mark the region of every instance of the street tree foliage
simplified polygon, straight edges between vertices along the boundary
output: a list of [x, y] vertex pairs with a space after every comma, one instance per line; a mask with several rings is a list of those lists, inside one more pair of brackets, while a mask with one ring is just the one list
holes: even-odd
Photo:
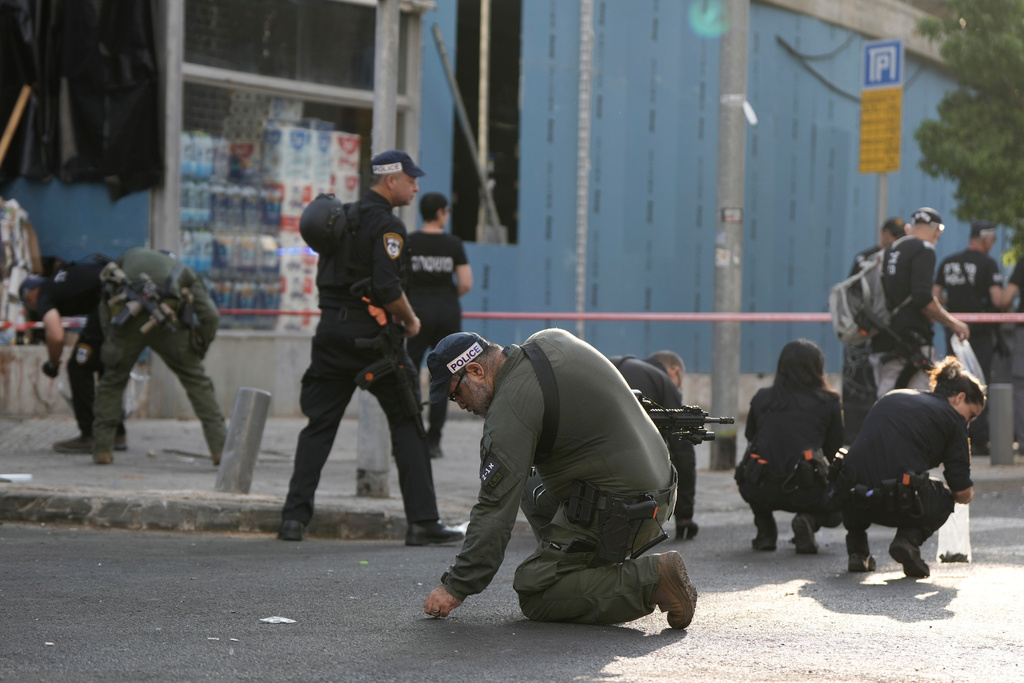
[[1019, 243], [1024, 235], [1024, 131], [1024, 0], [947, 0], [948, 12], [941, 18], [930, 16], [919, 21], [918, 30], [931, 41], [941, 41], [940, 52], [949, 71], [959, 84], [959, 88], [948, 93], [938, 105], [938, 120], [925, 120], [914, 133], [922, 152], [921, 168], [930, 176], [949, 178], [956, 182], [957, 216], [965, 221], [983, 218], [1013, 228]]

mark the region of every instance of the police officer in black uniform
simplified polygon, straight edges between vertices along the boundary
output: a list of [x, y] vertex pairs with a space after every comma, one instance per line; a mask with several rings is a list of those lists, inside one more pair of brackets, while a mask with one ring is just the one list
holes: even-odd
[[[983, 219], [971, 223], [969, 242], [965, 250], [947, 257], [939, 265], [933, 292], [951, 313], [964, 312], [996, 312], [1002, 296], [1002, 274], [996, 261], [988, 255], [996, 239], [996, 225]], [[991, 381], [991, 368], [996, 346], [997, 325], [989, 323], [970, 323], [970, 342], [986, 381]], [[971, 425], [969, 432], [973, 455], [988, 455], [989, 432], [987, 412], [983, 412]], [[945, 336], [947, 354], [952, 354], [951, 333], [947, 328]]]
[[[98, 315], [102, 284], [100, 273], [108, 259], [97, 256], [94, 261], [72, 262], [62, 266], [50, 277], [30, 275], [20, 285], [19, 292], [23, 305], [43, 321], [48, 357], [41, 370], [51, 378], [57, 378], [65, 340], [65, 332], [62, 317], [73, 316], [87, 316], [85, 326], [81, 331], [68, 361], [67, 370], [73, 409], [80, 432], [79, 437], [53, 443], [56, 452], [92, 454], [93, 448], [93, 405], [95, 397], [95, 375], [102, 372], [101, 351], [104, 339]], [[118, 422], [114, 448], [122, 452], [127, 449], [124, 422]]]
[[[665, 350], [657, 352], [647, 359], [641, 360], [633, 356], [617, 356], [608, 358], [621, 373], [631, 389], [638, 390], [651, 400], [666, 409], [678, 409], [683, 407], [681, 388], [685, 367], [681, 358], [673, 352]], [[673, 515], [676, 521], [676, 539], [685, 540], [695, 538], [700, 528], [693, 520], [696, 476], [696, 463], [694, 445], [687, 439], [673, 434], [668, 443], [670, 457], [678, 475], [677, 497]]]
[[933, 293], [936, 258], [934, 246], [945, 227], [939, 214], [929, 207], [923, 207], [914, 212], [907, 235], [886, 248], [884, 252], [882, 283], [886, 298], [887, 308], [891, 313], [890, 331], [877, 334], [872, 340], [871, 362], [876, 382], [876, 391], [879, 398], [893, 388], [928, 389], [927, 367], [935, 357], [932, 343], [934, 322], [942, 323], [962, 339], [970, 338], [968, 325], [954, 317], [940, 305]]
[[[872, 523], [897, 528], [889, 548], [890, 555], [903, 566], [906, 576], [927, 577], [931, 571], [920, 555], [920, 545], [945, 523], [955, 503], [969, 504], [973, 497], [967, 430], [969, 423], [983, 411], [986, 398], [978, 380], [964, 371], [956, 357], [949, 356], [929, 373], [932, 391], [896, 390], [879, 399], [868, 415], [857, 439], [845, 457], [836, 487], [843, 502], [843, 523], [847, 531], [848, 571], [853, 572], [873, 571], [877, 565], [870, 553], [866, 530]], [[943, 465], [947, 486], [938, 480], [929, 478], [928, 470]]]
[[[300, 405], [309, 422], [299, 435], [294, 469], [283, 511], [279, 539], [299, 541], [313, 514], [313, 499], [322, 468], [332, 447], [341, 418], [356, 387], [356, 374], [382, 357], [359, 341], [376, 339], [382, 331], [372, 305], [389, 324], [401, 323], [406, 338], [417, 335], [421, 325], [404, 292], [407, 254], [405, 226], [391, 209], [412, 203], [418, 189], [416, 179], [425, 174], [405, 152], [394, 150], [379, 154], [371, 160], [372, 186], [357, 203], [343, 206], [331, 195], [319, 195], [305, 210], [300, 227], [305, 238], [319, 254], [317, 281], [321, 317], [312, 344], [311, 364], [302, 378]], [[422, 545], [460, 541], [465, 534], [439, 521], [427, 443], [418, 412], [412, 417], [404, 410], [399, 379], [393, 373], [375, 380], [369, 388], [381, 405], [388, 419], [408, 526], [406, 545]], [[404, 365], [403, 369], [416, 387], [412, 363], [403, 347]]]

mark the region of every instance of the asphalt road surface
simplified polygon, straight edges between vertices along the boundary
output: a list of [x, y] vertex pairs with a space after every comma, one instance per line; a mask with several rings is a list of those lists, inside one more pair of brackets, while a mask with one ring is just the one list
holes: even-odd
[[[423, 616], [421, 603], [455, 555], [455, 547], [409, 548], [397, 542], [307, 541], [289, 544], [266, 537], [112, 531], [6, 523], [0, 527], [0, 681], [194, 681], [203, 680], [414, 681], [1019, 681], [1024, 678], [1024, 496], [1019, 489], [981, 495], [971, 507], [973, 563], [937, 564], [935, 537], [923, 547], [934, 574], [927, 580], [908, 579], [886, 553], [892, 530], [872, 526], [869, 536], [880, 570], [871, 574], [847, 574], [842, 530], [822, 530], [818, 556], [796, 556], [788, 542], [790, 514], [778, 513], [781, 546], [775, 553], [755, 553], [748, 544], [755, 531], [749, 513], [718, 513], [705, 516], [695, 541], [663, 543], [657, 550], [680, 549], [700, 594], [694, 620], [688, 631], [673, 631], [660, 612], [627, 624], [603, 627], [530, 622], [521, 615], [512, 585], [514, 565], [532, 551], [532, 536], [516, 534], [493, 585], [442, 620]], [[260, 620], [274, 615], [296, 620], [289, 624], [268, 624]]]

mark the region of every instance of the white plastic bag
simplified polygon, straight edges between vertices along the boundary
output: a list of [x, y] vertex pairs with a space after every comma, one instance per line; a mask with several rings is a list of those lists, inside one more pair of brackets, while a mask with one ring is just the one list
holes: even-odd
[[973, 375], [980, 381], [982, 385], [986, 385], [986, 378], [978, 360], [969, 341], [962, 340], [954, 334], [950, 339], [952, 351], [961, 363], [966, 371]]
[[955, 503], [953, 512], [938, 532], [937, 560], [944, 563], [957, 562], [971, 562], [972, 556], [969, 527], [969, 505]]

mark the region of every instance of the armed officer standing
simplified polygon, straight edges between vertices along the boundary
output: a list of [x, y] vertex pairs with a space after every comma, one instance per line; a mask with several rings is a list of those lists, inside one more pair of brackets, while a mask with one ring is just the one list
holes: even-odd
[[415, 336], [422, 326], [406, 296], [407, 258], [405, 226], [391, 209], [411, 204], [418, 190], [417, 178], [425, 175], [406, 152], [390, 150], [371, 159], [372, 186], [357, 203], [343, 205], [332, 195], [320, 195], [305, 209], [299, 226], [304, 238], [319, 255], [317, 280], [321, 317], [312, 344], [311, 362], [301, 381], [300, 407], [310, 421], [299, 435], [294, 468], [283, 510], [279, 540], [302, 541], [303, 529], [312, 519], [314, 494], [346, 408], [365, 369], [383, 359], [377, 344], [399, 327], [399, 347], [391, 351], [402, 359], [391, 372], [379, 372], [367, 388], [378, 400], [388, 420], [408, 526], [406, 545], [424, 545], [460, 541], [464, 534], [439, 522], [427, 441], [422, 426], [418, 398], [414, 367], [400, 339]]
[[889, 329], [873, 338], [870, 360], [874, 373], [878, 399], [893, 388], [928, 389], [927, 370], [935, 356], [932, 344], [933, 322], [939, 322], [963, 339], [971, 337], [969, 327], [944, 309], [933, 294], [933, 278], [936, 261], [934, 246], [945, 227], [939, 214], [929, 207], [923, 207], [914, 212], [911, 226], [906, 235], [886, 248], [884, 254], [882, 281], [888, 309], [892, 315]]

